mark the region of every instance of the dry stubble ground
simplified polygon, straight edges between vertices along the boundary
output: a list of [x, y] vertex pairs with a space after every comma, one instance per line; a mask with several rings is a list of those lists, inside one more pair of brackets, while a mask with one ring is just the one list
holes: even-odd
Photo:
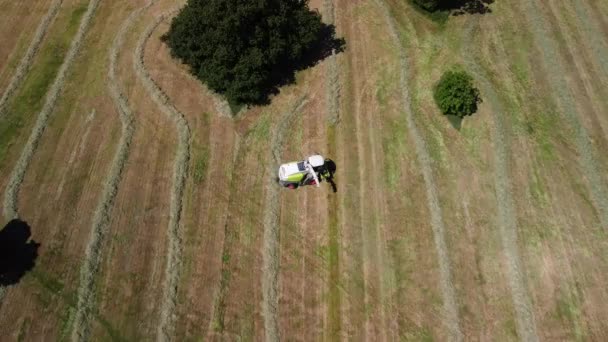
[[[479, 18], [479, 33], [461, 40], [468, 18], [451, 18], [443, 29], [401, 2], [387, 1], [395, 26], [388, 25], [382, 7], [366, 1], [334, 1], [337, 30], [347, 38], [347, 51], [339, 56], [339, 124], [328, 128], [324, 121], [334, 105], [325, 84], [335, 78], [328, 61], [298, 76], [298, 85], [286, 88], [268, 108], [254, 108], [235, 120], [218, 116], [214, 98], [174, 62], [157, 38], [168, 26], [163, 23], [150, 40], [145, 64], [154, 80], [191, 124], [193, 140], [184, 200], [184, 250], [177, 296], [175, 339], [195, 337], [260, 339], [269, 336], [264, 327], [264, 299], [278, 304], [276, 331], [284, 338], [305, 340], [318, 338], [419, 339], [459, 339], [459, 330], [466, 339], [510, 339], [526, 337], [524, 324], [518, 324], [517, 304], [509, 294], [509, 251], [499, 233], [505, 204], [497, 194], [509, 182], [514, 202], [510, 220], [517, 223], [515, 240], [522, 259], [522, 281], [528, 289], [540, 339], [600, 339], [605, 335], [607, 266], [603, 187], [606, 158], [600, 152], [606, 144], [602, 101], [604, 64], [599, 50], [606, 25], [600, 14], [584, 24], [583, 12], [606, 13], [606, 5], [587, 1], [573, 6], [554, 3], [526, 13], [513, 4], [495, 3], [493, 14]], [[127, 5], [111, 2], [100, 5], [98, 17], [90, 30], [102, 38], [86, 42], [61, 99], [23, 183], [19, 203], [20, 212], [32, 223], [35, 238], [43, 242], [38, 266], [7, 298], [0, 310], [0, 322], [7, 322], [12, 337], [66, 336], [73, 317], [80, 264], [91, 220], [120, 137], [120, 123], [106, 88], [107, 56], [93, 51], [109, 51], [113, 37], [129, 12], [145, 3]], [[129, 32], [118, 60], [118, 78], [137, 122], [130, 156], [120, 185], [98, 276], [97, 312], [92, 323], [92, 337], [154, 338], [160, 319], [163, 288], [174, 156], [177, 141], [172, 124], [159, 110], [136, 80], [131, 65], [138, 38], [153, 18], [173, 5], [161, 1]], [[338, 194], [327, 194], [330, 188], [281, 191], [278, 199], [266, 190], [269, 144], [274, 128], [296, 99], [307, 92], [311, 101], [300, 113], [307, 119], [293, 123], [281, 158], [298, 159], [311, 152], [327, 153], [338, 162]], [[458, 132], [435, 110], [430, 89], [465, 44], [469, 44], [486, 79], [481, 87], [486, 101]], [[276, 298], [263, 295], [264, 212], [273, 201], [280, 206], [278, 254], [265, 260], [278, 263], [276, 282], [267, 283], [277, 290]], [[15, 131], [0, 170], [5, 175], [34, 122], [30, 118], [23, 129]], [[31, 69], [37, 75], [46, 58], [45, 45], [59, 34], [53, 25]], [[400, 45], [404, 46], [408, 56], [406, 82], [401, 82]], [[563, 63], [568, 81], [552, 77], [552, 61]], [[410, 93], [411, 113], [402, 108], [403, 83]], [[426, 145], [427, 161], [421, 155], [413, 124]], [[68, 1], [58, 20], [65, 21], [74, 3]], [[534, 23], [544, 19], [548, 34], [541, 35]], [[435, 205], [440, 204], [444, 230], [439, 229]], [[492, 123], [494, 115], [503, 115], [503, 131]], [[23, 84], [25, 94], [32, 87], [29, 75]], [[82, 83], [89, 85], [82, 95], [76, 91]], [[83, 146], [83, 158], [71, 158]], [[554, 95], [572, 91], [572, 98]], [[431, 176], [420, 165], [431, 167]], [[93, 108], [97, 114], [87, 122]]]
[[4, 1], [0, 2], [0, 36], [3, 43], [0, 49], [0, 87], [3, 93], [11, 79], [29, 47], [33, 41], [37, 31], [32, 27], [39, 27], [43, 22], [44, 16], [49, 13], [52, 3], [47, 1], [30, 0], [16, 2], [14, 1]]

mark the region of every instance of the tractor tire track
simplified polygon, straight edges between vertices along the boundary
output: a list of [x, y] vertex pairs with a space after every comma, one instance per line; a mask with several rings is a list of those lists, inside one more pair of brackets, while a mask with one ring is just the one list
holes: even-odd
[[551, 37], [549, 30], [551, 26], [540, 10], [541, 4], [537, 1], [525, 1], [520, 1], [523, 14], [529, 26], [546, 62], [543, 67], [547, 72], [549, 85], [565, 118], [574, 131], [576, 148], [580, 157], [580, 164], [586, 177], [593, 202], [597, 209], [601, 226], [608, 232], [608, 193], [604, 184], [598, 163], [594, 155], [594, 149], [587, 131], [581, 122], [581, 114], [576, 107], [574, 96], [569, 88], [568, 81], [563, 76], [563, 70], [566, 70], [564, 62], [556, 43]]
[[178, 143], [174, 165], [173, 186], [170, 205], [169, 222], [167, 233], [169, 240], [168, 252], [161, 308], [161, 317], [157, 332], [157, 341], [170, 341], [173, 336], [175, 321], [175, 309], [177, 302], [177, 291], [182, 260], [181, 221], [183, 206], [184, 189], [189, 166], [191, 135], [188, 123], [183, 114], [173, 105], [168, 97], [151, 77], [144, 64], [144, 52], [146, 44], [157, 27], [167, 18], [175, 14], [177, 10], [171, 10], [155, 19], [147, 28], [138, 41], [133, 60], [134, 67], [139, 79], [143, 84], [149, 95], [165, 115], [175, 123], [178, 136]]
[[38, 27], [30, 44], [25, 54], [21, 59], [7, 87], [0, 98], [0, 117], [3, 116], [6, 110], [6, 105], [14, 93], [21, 84], [30, 69], [34, 59], [40, 48], [42, 42], [51, 24], [56, 17], [63, 2], [63, 0], [54, 0]]
[[[238, 240], [238, 234], [231, 234], [233, 216], [236, 211], [233, 206], [237, 206], [235, 193], [238, 193], [237, 188], [238, 180], [237, 173], [237, 169], [233, 167], [230, 173], [229, 190], [227, 200], [226, 213], [223, 220], [224, 224], [224, 238], [222, 242], [220, 276], [214, 290], [213, 303], [206, 334], [205, 335], [205, 340], [213, 340], [216, 334], [220, 336], [224, 333], [225, 325], [226, 300], [231, 279], [227, 276], [229, 268], [230, 254], [236, 240]], [[242, 142], [240, 136], [236, 133], [236, 139], [232, 154], [232, 165], [237, 165], [241, 160], [245, 153], [243, 152], [250, 143], [249, 138], [246, 134]]]
[[121, 122], [122, 127], [121, 136], [111, 167], [102, 192], [101, 198], [94, 215], [91, 227], [91, 231], [83, 265], [81, 269], [80, 282], [78, 290], [78, 298], [75, 317], [73, 323], [72, 341], [83, 341], [89, 339], [89, 320], [94, 310], [94, 297], [95, 279], [99, 266], [101, 255], [101, 247], [108, 229], [110, 221], [110, 213], [113, 207], [128, 156], [134, 132], [134, 116], [130, 108], [126, 97], [120, 88], [117, 72], [118, 54], [124, 44], [125, 36], [128, 31], [141, 14], [158, 0], [150, 0], [145, 6], [133, 11], [123, 23], [113, 42], [109, 55], [109, 65], [107, 85]]
[[504, 118], [506, 113], [505, 108], [482, 68], [475, 60], [472, 50], [471, 42], [475, 22], [471, 20], [464, 32], [462, 54], [468, 70], [472, 73], [480, 86], [484, 95], [488, 100], [492, 108], [492, 116], [494, 124], [493, 141], [495, 170], [494, 171], [494, 180], [498, 209], [498, 222], [502, 245], [507, 263], [507, 272], [513, 305], [515, 310], [517, 331], [519, 338], [523, 341], [538, 341], [537, 328], [532, 304], [526, 285], [524, 272], [517, 242], [518, 238], [517, 216], [512, 193], [512, 187], [510, 182], [509, 157], [509, 149], [510, 143], [507, 129], [504, 122]]
[[[327, 328], [328, 332], [327, 337], [332, 340], [339, 339], [342, 328], [342, 300], [339, 286], [341, 280], [340, 273], [340, 264], [339, 221], [338, 215], [339, 209], [338, 200], [336, 194], [328, 194], [328, 242], [331, 246], [335, 246], [335, 252], [330, 252], [329, 259], [329, 270], [327, 276], [329, 284], [327, 292], [329, 295], [329, 300], [327, 306]], [[325, 89], [326, 87], [326, 98], [327, 120], [332, 127], [327, 130], [331, 130], [327, 139], [328, 148], [327, 152], [331, 155], [336, 155], [336, 127], [340, 120], [340, 71], [335, 51], [333, 51], [327, 63]], [[324, 0], [323, 5], [323, 17], [326, 23], [330, 25], [336, 25], [336, 10], [334, 4], [334, 0]], [[303, 272], [306, 272], [306, 259], [303, 257]], [[305, 296], [304, 297], [306, 281], [304, 282], [302, 292], [303, 303]], [[308, 197], [306, 203], [308, 203]]]
[[18, 217], [17, 201], [20, 188], [31, 160], [37, 148], [40, 139], [47, 125], [62, 90], [69, 70], [77, 56], [92, 19], [99, 4], [100, 0], [90, 0], [88, 7], [80, 23], [80, 25], [54, 81], [46, 96], [45, 102], [38, 116], [37, 120], [17, 162], [10, 176], [4, 197], [4, 204], [3, 208], [5, 219], [12, 219]]
[[460, 326], [460, 320], [455, 290], [452, 281], [451, 268], [447, 245], [445, 239], [445, 228], [436, 187], [434, 182], [430, 157], [427, 148], [426, 143], [416, 125], [413, 116], [413, 110], [408, 85], [408, 59], [405, 49], [399, 37], [396, 23], [390, 12], [388, 5], [382, 0], [375, 0], [382, 9], [388, 25], [390, 34], [398, 47], [400, 64], [400, 89], [409, 132], [415, 144], [417, 158], [420, 165], [427, 191], [427, 199], [431, 215], [431, 224], [433, 232], [436, 250], [439, 262], [440, 276], [440, 284], [443, 302], [444, 322], [448, 330], [448, 336], [450, 341], [463, 341], [463, 336]]
[[289, 111], [284, 114], [281, 119], [273, 134], [270, 147], [271, 153], [269, 167], [267, 171], [267, 177], [264, 216], [263, 255], [262, 294], [263, 299], [262, 306], [262, 313], [264, 320], [265, 340], [273, 342], [280, 340], [278, 321], [278, 313], [279, 303], [278, 299], [279, 254], [280, 247], [279, 243], [280, 239], [279, 221], [280, 213], [280, 189], [273, 176], [280, 163], [282, 148], [285, 136], [288, 128], [297, 114], [308, 101], [306, 94], [298, 99]]

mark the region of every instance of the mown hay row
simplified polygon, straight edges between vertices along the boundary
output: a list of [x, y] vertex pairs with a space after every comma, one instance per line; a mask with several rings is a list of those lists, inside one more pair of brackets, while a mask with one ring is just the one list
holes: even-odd
[[9, 100], [20, 85], [29, 70], [45, 36], [51, 24], [56, 17], [62, 4], [63, 0], [54, 0], [38, 27], [30, 44], [25, 54], [21, 59], [11, 79], [0, 100], [0, 117], [2, 117], [6, 110], [6, 106]]
[[280, 197], [279, 192], [280, 188], [276, 182], [275, 175], [280, 162], [284, 139], [288, 128], [296, 115], [303, 107], [307, 102], [307, 96], [303, 96], [294, 104], [290, 110], [283, 115], [273, 134], [270, 147], [271, 156], [267, 176], [264, 216], [263, 255], [262, 292], [263, 299], [262, 308], [262, 312], [264, 319], [264, 325], [266, 337], [266, 341], [280, 341], [278, 323], [278, 286], [279, 264], [280, 260], [279, 251], [280, 232], [279, 228], [280, 206]]
[[[339, 75], [339, 67], [335, 51], [332, 51], [332, 55], [328, 58], [326, 76], [327, 74], [326, 90], [327, 112], [327, 119], [330, 124], [335, 125], [339, 122], [340, 84]], [[333, 0], [324, 0], [323, 7], [324, 21], [329, 25], [335, 25], [335, 10]]]
[[382, 9], [388, 25], [391, 36], [398, 48], [400, 63], [400, 90], [410, 135], [414, 141], [418, 161], [420, 165], [426, 187], [428, 204], [431, 215], [431, 225], [434, 237], [435, 246], [439, 261], [440, 279], [440, 284], [443, 302], [444, 322], [448, 330], [449, 339], [453, 341], [463, 341], [463, 335], [461, 331], [459, 314], [455, 291], [452, 281], [451, 268], [447, 245], [445, 239], [445, 229], [438, 194], [432, 172], [431, 161], [426, 143], [416, 125], [413, 116], [414, 112], [408, 87], [409, 67], [407, 54], [398, 34], [397, 25], [390, 12], [388, 5], [382, 0], [376, 0]]
[[48, 120], [54, 109], [56, 103], [63, 88], [68, 72], [78, 53], [96, 10], [100, 0], [90, 0], [87, 10], [82, 19], [78, 30], [72, 42], [64, 60], [53, 83], [46, 96], [46, 100], [29, 137], [15, 166], [12, 172], [5, 191], [4, 202], [4, 218], [9, 220], [18, 217], [17, 204], [17, 197], [27, 169], [38, 145], [40, 139], [48, 123]]
[[582, 24], [581, 27], [586, 39], [588, 39], [588, 45], [599, 65], [604, 77], [608, 77], [608, 43], [604, 34], [599, 24], [592, 14], [592, 10], [585, 1], [573, 1], [572, 3], [575, 9], [576, 14], [578, 18], [578, 22]]
[[190, 142], [191, 138], [189, 126], [183, 114], [177, 110], [168, 97], [155, 82], [146, 69], [144, 62], [144, 52], [146, 44], [154, 31], [164, 19], [173, 15], [177, 11], [173, 10], [158, 17], [151, 23], [139, 39], [133, 59], [133, 63], [138, 77], [151, 97], [165, 115], [175, 122], [178, 136], [178, 144], [174, 163], [173, 186], [171, 196], [168, 231], [167, 230], [169, 244], [161, 308], [161, 319], [157, 333], [157, 340], [162, 341], [172, 340], [175, 322], [175, 310], [177, 298], [177, 289], [179, 281], [182, 258], [181, 225], [180, 220], [182, 216], [184, 188], [188, 170], [190, 155]]
[[151, 0], [145, 6], [133, 11], [123, 23], [113, 42], [109, 55], [109, 65], [107, 85], [115, 106], [118, 112], [122, 127], [121, 137], [106, 180], [99, 203], [94, 214], [84, 262], [81, 268], [76, 313], [73, 323], [73, 330], [72, 339], [80, 341], [88, 340], [89, 336], [90, 318], [94, 308], [95, 278], [98, 270], [101, 257], [100, 250], [110, 223], [110, 213], [113, 207], [126, 162], [128, 158], [134, 130], [134, 117], [126, 98], [119, 86], [117, 73], [118, 55], [124, 43], [126, 33], [143, 12], [158, 0]]
[[602, 227], [608, 231], [608, 191], [594, 153], [594, 149], [588, 132], [582, 123], [581, 114], [578, 109], [573, 93], [569, 87], [567, 78], [563, 77], [566, 64], [563, 57], [559, 55], [559, 49], [556, 41], [550, 32], [551, 25], [542, 13], [541, 8], [542, 4], [538, 1], [521, 0], [520, 4], [526, 20], [533, 33], [534, 39], [542, 53], [545, 61], [543, 67], [547, 74], [549, 85], [565, 119], [573, 129], [576, 147], [581, 165], [586, 178], [593, 203], [597, 210]]
[[495, 165], [494, 180], [498, 209], [498, 222], [502, 245], [507, 263], [507, 273], [516, 319], [516, 327], [519, 338], [524, 341], [538, 341], [537, 328], [533, 308], [525, 281], [525, 274], [522, 270], [522, 263], [518, 247], [517, 224], [517, 216], [513, 198], [509, 166], [509, 138], [506, 126], [504, 122], [506, 115], [505, 107], [485, 73], [475, 59], [471, 42], [475, 21], [470, 21], [469, 25], [462, 35], [464, 41], [462, 54], [467, 68], [474, 76], [481, 88], [483, 96], [487, 99], [493, 109], [491, 113], [494, 124], [493, 137], [494, 161]]
[[327, 119], [330, 124], [334, 125], [338, 124], [340, 120], [339, 110], [340, 100], [340, 91], [341, 89], [339, 75], [339, 66], [337, 60], [337, 56], [334, 50], [328, 60], [326, 75], [327, 75], [326, 87], [327, 115]]

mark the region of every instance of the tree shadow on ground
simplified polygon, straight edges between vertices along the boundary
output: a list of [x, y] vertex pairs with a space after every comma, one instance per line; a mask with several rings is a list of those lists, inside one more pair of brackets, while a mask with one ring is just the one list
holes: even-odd
[[457, 16], [467, 14], [486, 14], [492, 12], [489, 6], [490, 4], [494, 3], [494, 0], [457, 0], [459, 1], [454, 1], [449, 5], [443, 6], [442, 10], [450, 11], [452, 15]]
[[38, 256], [38, 249], [40, 245], [33, 240], [29, 240], [31, 235], [31, 228], [26, 222], [16, 219], [9, 222], [0, 232], [0, 286], [7, 286], [17, 284], [23, 276], [35, 266], [35, 261]]
[[336, 38], [336, 27], [332, 25], [323, 24], [320, 36], [317, 42], [300, 60], [293, 62], [279, 64], [275, 65], [271, 71], [271, 76], [266, 86], [264, 100], [257, 103], [248, 103], [252, 105], [266, 105], [270, 104], [270, 97], [279, 93], [281, 87], [295, 83], [295, 77], [297, 72], [313, 67], [334, 54], [338, 54], [344, 52], [346, 48], [346, 42], [344, 38]]
[[461, 117], [456, 115], [445, 115], [448, 120], [448, 121], [452, 126], [454, 128], [459, 131], [460, 131], [461, 127], [462, 127], [462, 121], [465, 119]]

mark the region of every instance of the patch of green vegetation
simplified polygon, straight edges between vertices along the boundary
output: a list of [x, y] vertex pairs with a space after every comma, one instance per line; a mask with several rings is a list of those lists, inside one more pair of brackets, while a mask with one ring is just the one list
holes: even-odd
[[535, 250], [539, 250], [549, 239], [553, 237], [555, 227], [544, 223], [540, 224], [536, 224], [532, 222], [527, 223], [522, 218], [522, 226], [527, 228], [521, 230], [522, 237], [522, 241], [528, 246]]
[[328, 247], [329, 267], [329, 289], [328, 312], [329, 326], [332, 330], [328, 332], [330, 340], [336, 340], [340, 336], [341, 326], [340, 309], [341, 305], [340, 286], [339, 288], [340, 276], [340, 270], [339, 265], [340, 261], [339, 254], [340, 240], [337, 215], [330, 215], [329, 230], [329, 243]]
[[556, 114], [547, 114], [539, 112], [535, 115], [533, 115], [526, 121], [526, 132], [535, 142], [541, 159], [545, 161], [552, 161], [556, 159], [552, 137], [558, 128], [558, 118]]
[[64, 284], [60, 281], [47, 275], [41, 271], [35, 269], [31, 271], [32, 276], [37, 280], [39, 284], [50, 292], [54, 294], [58, 294], [62, 292], [64, 288]]
[[254, 142], [266, 142], [270, 139], [271, 127], [271, 122], [269, 113], [264, 113], [252, 129], [248, 133], [248, 137], [252, 138]]
[[117, 232], [113, 234], [112, 234], [110, 238], [112, 240], [112, 244], [114, 244], [120, 247], [126, 247], [129, 242], [129, 238], [125, 232]]
[[506, 320], [504, 324], [504, 328], [507, 333], [508, 337], [510, 337], [516, 339], [517, 339], [518, 335], [517, 334], [517, 329], [515, 320], [513, 318], [509, 318], [511, 319]]
[[542, 207], [545, 207], [548, 203], [548, 197], [541, 177], [542, 177], [537, 167], [533, 165], [533, 173], [531, 182], [529, 190], [532, 197], [535, 201], [538, 204]]
[[383, 170], [385, 174], [384, 178], [388, 187], [391, 191], [395, 191], [402, 176], [401, 159], [403, 158], [404, 152], [407, 148], [404, 143], [407, 138], [407, 128], [404, 122], [395, 120], [387, 124], [388, 134], [383, 135], [382, 140], [382, 144], [385, 161], [385, 165]]
[[29, 318], [25, 318], [22, 322], [20, 326], [18, 335], [17, 340], [19, 342], [24, 341], [27, 333], [31, 324], [31, 322]]
[[205, 178], [208, 167], [209, 151], [207, 148], [199, 148], [195, 153], [195, 159], [193, 171], [193, 177], [195, 184], [200, 184]]
[[443, 166], [447, 161], [446, 147], [444, 141], [443, 136], [440, 130], [434, 127], [430, 127], [430, 134], [425, 134], [429, 155], [433, 161], [437, 163], [438, 166]]
[[389, 99], [392, 91], [394, 91], [395, 86], [398, 82], [397, 78], [398, 72], [396, 72], [387, 66], [380, 71], [378, 79], [376, 83], [376, 91], [375, 96], [381, 110], [387, 110]]
[[404, 336], [401, 336], [403, 341], [420, 342], [433, 342], [434, 338], [431, 331], [428, 327], [424, 327], [416, 326], [413, 324], [409, 324], [407, 331]]
[[[400, 289], [405, 287], [410, 280], [412, 260], [416, 258], [415, 251], [410, 248], [408, 239], [406, 236], [388, 241], [388, 251], [391, 259], [394, 265], [394, 276], [397, 288]], [[396, 295], [401, 296], [401, 291]]]
[[70, 15], [67, 27], [73, 27], [77, 28], [80, 23], [80, 20], [83, 15], [86, 11], [88, 6], [89, 5], [85, 3], [81, 3], [78, 7], [74, 9]]
[[244, 315], [242, 319], [239, 319], [239, 324], [240, 328], [239, 335], [239, 340], [244, 341], [251, 341], [255, 340], [255, 333], [254, 306], [250, 304], [246, 304], [244, 311]]
[[57, 340], [60, 341], [67, 341], [71, 330], [75, 314], [75, 310], [73, 308], [69, 307], [64, 313], [61, 317], [60, 322], [61, 322], [61, 326]]
[[71, 41], [77, 30], [80, 18], [86, 9], [86, 6], [80, 6], [73, 10], [66, 25], [62, 27], [61, 34], [54, 34], [49, 36], [48, 41], [41, 49], [32, 68], [25, 79], [21, 88], [9, 104], [5, 115], [0, 120], [0, 165], [6, 166], [5, 161], [12, 146], [16, 143], [16, 139], [21, 135], [23, 130], [31, 125], [35, 116], [41, 109], [46, 99], [46, 94], [54, 80], [70, 45]]
[[578, 301], [573, 293], [564, 293], [562, 292], [557, 300], [555, 313], [557, 317], [565, 323], [572, 324], [574, 339], [577, 341], [582, 341], [586, 340], [586, 335], [581, 325], [581, 320], [582, 312], [578, 303]]

